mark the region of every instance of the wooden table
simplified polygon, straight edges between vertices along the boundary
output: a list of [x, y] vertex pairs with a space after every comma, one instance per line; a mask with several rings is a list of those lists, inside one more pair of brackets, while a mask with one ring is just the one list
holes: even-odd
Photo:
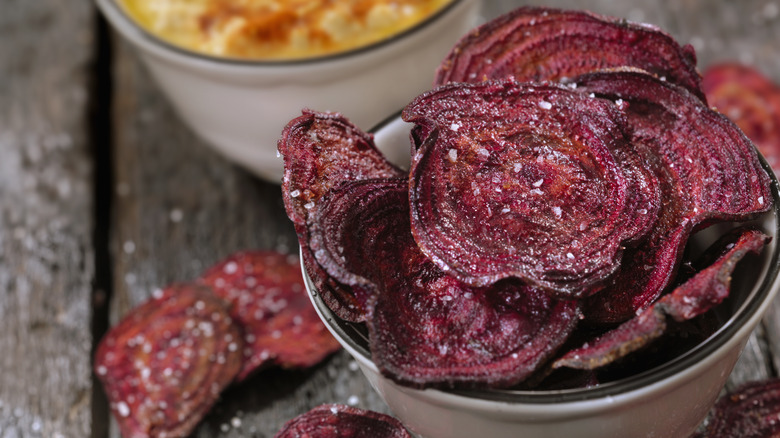
[[[259, 180], [215, 153], [181, 124], [129, 47], [110, 32], [89, 0], [5, 0], [0, 3], [0, 135], [0, 425], [0, 437], [116, 437], [104, 395], [91, 374], [91, 351], [103, 332], [131, 308], [146, 299], [155, 288], [194, 278], [206, 267], [236, 250], [259, 247], [295, 251], [296, 239], [282, 207], [279, 186]], [[550, 0], [547, 5], [587, 8], [598, 12], [658, 24], [683, 42], [690, 42], [697, 48], [701, 67], [726, 58], [752, 63], [780, 82], [780, 2], [768, 0], [731, 1], [723, 0], [598, 0], [582, 1]], [[230, 388], [195, 433], [197, 437], [271, 437], [285, 421], [321, 403], [338, 402], [388, 412], [344, 351], [308, 371], [267, 370], [240, 386]], [[728, 385], [778, 374], [780, 309], [775, 305], [750, 341]], [[526, 2], [486, 0], [484, 17], [491, 17]]]

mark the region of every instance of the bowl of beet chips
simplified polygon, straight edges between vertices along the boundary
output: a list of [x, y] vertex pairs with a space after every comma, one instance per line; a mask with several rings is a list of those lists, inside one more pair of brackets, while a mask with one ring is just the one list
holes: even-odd
[[[433, 86], [372, 133], [363, 132], [344, 115], [307, 110], [287, 125], [277, 146], [285, 161], [284, 204], [299, 236], [307, 286], [318, 313], [404, 425], [422, 437], [688, 437], [714, 404], [748, 337], [778, 290], [778, 196], [776, 179], [754, 146], [733, 122], [706, 104], [694, 52], [657, 27], [579, 11], [524, 7], [484, 24], [462, 38], [437, 70]], [[411, 151], [408, 170], [388, 161], [376, 147]]]

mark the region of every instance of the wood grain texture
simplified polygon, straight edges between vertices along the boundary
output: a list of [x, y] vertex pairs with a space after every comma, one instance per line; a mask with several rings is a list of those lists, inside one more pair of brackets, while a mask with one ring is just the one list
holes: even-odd
[[87, 131], [89, 69], [92, 53], [92, 10], [88, 2], [5, 0], [0, 15], [0, 207], [0, 383], [0, 437], [89, 437], [91, 432], [91, 394], [90, 347], [91, 281], [93, 277], [91, 163]]

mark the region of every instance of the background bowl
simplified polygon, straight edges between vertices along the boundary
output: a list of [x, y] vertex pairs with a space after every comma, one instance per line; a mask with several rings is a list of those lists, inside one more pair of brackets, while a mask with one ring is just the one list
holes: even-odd
[[[472, 391], [418, 390], [398, 385], [382, 375], [371, 360], [366, 331], [363, 325], [345, 322], [333, 314], [320, 298], [304, 269], [304, 277], [310, 297], [322, 320], [346, 350], [352, 355], [371, 384], [387, 404], [394, 415], [413, 432], [425, 438], [471, 438], [478, 436], [497, 438], [538, 438], [547, 437], [617, 438], [640, 437], [687, 438], [704, 419], [717, 398], [748, 339], [780, 287], [780, 249], [776, 240], [780, 234], [780, 209], [777, 182], [769, 166], [761, 160], [773, 179], [772, 190], [775, 201], [773, 209], [752, 223], [774, 238], [755, 262], [741, 263], [734, 273], [730, 298], [717, 307], [722, 324], [715, 332], [693, 348], [671, 360], [641, 373], [589, 388], [547, 391], [491, 390]], [[376, 141], [387, 150], [409, 153], [408, 125], [395, 116], [376, 130]], [[693, 250], [705, 248], [732, 224], [723, 224], [697, 233], [689, 244]]]
[[276, 142], [287, 122], [301, 114], [303, 108], [341, 112], [364, 130], [370, 128], [407, 103], [417, 95], [431, 87], [435, 69], [459, 38], [476, 25], [480, 0], [456, 0], [418, 25], [375, 44], [334, 55], [290, 61], [267, 61], [241, 60], [203, 55], [175, 47], [148, 33], [131, 19], [115, 0], [96, 0], [97, 4], [114, 28], [137, 49], [144, 63], [181, 118], [193, 131], [226, 156], [263, 178], [276, 183], [281, 181], [283, 161], [277, 157]]

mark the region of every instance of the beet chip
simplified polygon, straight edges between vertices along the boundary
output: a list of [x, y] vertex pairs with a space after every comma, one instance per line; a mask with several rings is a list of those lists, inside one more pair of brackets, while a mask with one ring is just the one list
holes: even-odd
[[404, 172], [386, 160], [376, 147], [370, 134], [365, 133], [339, 114], [326, 113], [304, 110], [303, 115], [291, 121], [284, 129], [278, 144], [279, 151], [284, 158], [285, 170], [282, 186], [285, 208], [296, 229], [301, 246], [304, 264], [313, 282], [326, 304], [341, 318], [350, 321], [361, 321], [366, 317], [357, 296], [360, 292], [338, 283], [328, 276], [316, 262], [309, 249], [306, 222], [310, 211], [315, 208], [321, 196], [335, 185], [343, 181], [403, 176]]
[[230, 316], [243, 329], [245, 342], [243, 366], [237, 380], [243, 380], [258, 368], [271, 363], [284, 367], [309, 367], [318, 363], [327, 356], [341, 347], [330, 334], [320, 320], [309, 300], [303, 283], [300, 265], [297, 257], [270, 251], [253, 251], [234, 254], [211, 268], [199, 280], [211, 287], [218, 296], [230, 304]]
[[[383, 373], [398, 382], [417, 387], [502, 387], [514, 385], [534, 371], [539, 364], [551, 356], [574, 329], [579, 313], [577, 301], [556, 301], [540, 290], [512, 281], [505, 281], [483, 288], [471, 287], [442, 271], [421, 253], [411, 234], [405, 180], [391, 179], [349, 183], [331, 191], [322, 201], [323, 210], [333, 222], [345, 221], [343, 225], [324, 224], [324, 240], [335, 235], [342, 239], [341, 251], [338, 241], [324, 242], [322, 250], [346, 261], [345, 266], [363, 258], [361, 276], [371, 279], [378, 291], [371, 316], [367, 321], [372, 359]], [[328, 233], [334, 227], [342, 227], [353, 232]]]
[[412, 438], [410, 434], [397, 419], [384, 414], [343, 405], [332, 404], [318, 406], [309, 411], [294, 418], [286, 423], [273, 438], [342, 438], [353, 437], [390, 438]]
[[780, 86], [772, 81], [754, 68], [734, 63], [722, 63], [709, 68], [704, 72], [702, 86], [710, 105], [734, 121], [741, 129], [756, 145], [776, 174], [780, 173]]
[[651, 25], [633, 23], [584, 11], [572, 11], [538, 7], [522, 7], [482, 25], [463, 37], [439, 67], [435, 81], [437, 85], [453, 82], [477, 82], [487, 79], [499, 79], [512, 77], [521, 82], [555, 81], [598, 70], [622, 67], [636, 67], [683, 86], [701, 97], [700, 84], [701, 79], [695, 67], [696, 62], [694, 50], [690, 45], [682, 47], [668, 34]]
[[224, 302], [215, 296], [208, 287], [196, 285], [177, 285], [166, 289], [152, 299], [129, 312], [100, 342], [95, 357], [95, 372], [103, 384], [113, 413], [124, 437], [186, 437], [214, 404], [223, 388], [230, 384], [241, 368], [243, 343], [240, 330], [232, 322]]
[[582, 347], [569, 352], [557, 360], [553, 366], [586, 369], [594, 369], [613, 362], [645, 346], [665, 333], [667, 328], [666, 321], [668, 316], [679, 322], [689, 320], [706, 312], [722, 302], [728, 296], [731, 280], [731, 275], [737, 263], [748, 253], [759, 253], [770, 238], [760, 231], [753, 229], [734, 230], [723, 236], [708, 252], [721, 254], [714, 263], [698, 273], [669, 294], [664, 296], [637, 316]]
[[508, 277], [518, 277], [533, 285], [557, 291], [564, 297], [578, 297], [593, 293], [620, 265], [623, 243], [639, 239], [653, 224], [660, 200], [656, 178], [641, 163], [640, 157], [627, 140], [622, 113], [613, 102], [589, 97], [564, 86], [545, 84], [522, 84], [511, 81], [489, 81], [476, 84], [447, 84], [422, 95], [404, 108], [403, 119], [421, 125], [425, 139], [412, 159], [410, 186], [412, 232], [421, 249], [442, 269], [466, 283], [480, 287]]
[[719, 399], [711, 411], [703, 432], [695, 434], [692, 438], [760, 438], [775, 437], [780, 435], [780, 390], [780, 379], [774, 378], [744, 384], [730, 393], [723, 396]]
[[682, 88], [637, 71], [617, 71], [588, 74], [575, 79], [578, 91], [613, 100], [620, 104], [628, 116], [628, 122], [633, 130], [633, 143], [643, 146], [637, 148], [658, 177], [664, 201], [655, 226], [641, 245], [627, 250], [620, 270], [610, 281], [606, 289], [588, 300], [585, 314], [591, 321], [620, 322], [632, 317], [636, 311], [648, 307], [674, 279], [686, 240], [696, 228], [716, 222], [748, 220], [769, 209], [772, 201], [769, 177], [761, 165], [754, 147], [747, 137], [727, 118], [711, 110], [696, 97]]

